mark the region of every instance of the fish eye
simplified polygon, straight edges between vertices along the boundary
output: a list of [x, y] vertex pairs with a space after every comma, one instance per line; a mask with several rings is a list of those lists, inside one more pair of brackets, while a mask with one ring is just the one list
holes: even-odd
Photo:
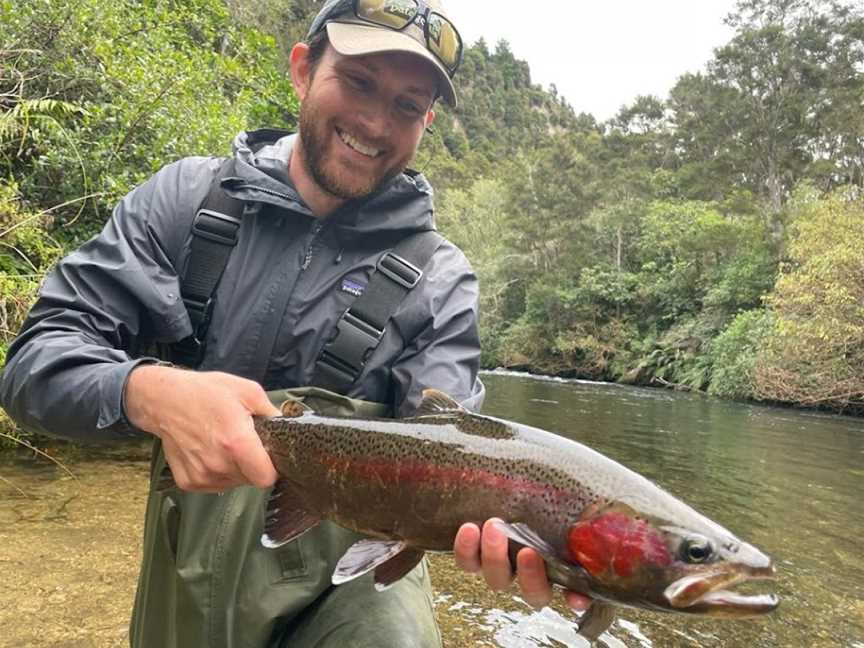
[[711, 557], [713, 549], [709, 540], [700, 536], [692, 536], [684, 541], [682, 545], [682, 557], [689, 563], [702, 563], [706, 561]]

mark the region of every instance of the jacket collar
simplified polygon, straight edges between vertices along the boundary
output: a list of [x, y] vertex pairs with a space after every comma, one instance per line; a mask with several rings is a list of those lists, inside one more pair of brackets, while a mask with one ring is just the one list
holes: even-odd
[[[347, 203], [325, 218], [334, 224], [342, 237], [405, 233], [435, 229], [434, 222], [433, 189], [423, 175], [409, 169], [367, 196]], [[289, 134], [255, 151], [249, 145], [249, 133], [243, 131], [235, 137], [233, 145], [236, 177], [225, 178], [222, 186], [230, 196], [246, 201], [272, 204], [312, 217], [312, 213], [293, 186], [288, 175], [288, 163], [297, 134]]]

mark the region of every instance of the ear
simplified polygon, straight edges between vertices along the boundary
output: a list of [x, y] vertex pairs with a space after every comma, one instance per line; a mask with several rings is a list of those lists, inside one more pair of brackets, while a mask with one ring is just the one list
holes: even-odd
[[432, 123], [434, 121], [435, 113], [434, 109], [430, 108], [426, 114], [424, 127], [429, 127]]
[[307, 44], [301, 42], [294, 45], [289, 55], [290, 67], [290, 73], [294, 89], [301, 103], [307, 94], [311, 81], [311, 70], [308, 59], [309, 52], [309, 48]]

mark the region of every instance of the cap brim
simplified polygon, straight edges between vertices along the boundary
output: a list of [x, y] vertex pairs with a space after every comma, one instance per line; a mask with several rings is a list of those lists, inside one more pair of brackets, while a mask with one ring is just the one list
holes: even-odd
[[349, 22], [328, 22], [326, 27], [330, 43], [339, 54], [346, 56], [354, 56], [386, 52], [404, 52], [414, 54], [430, 62], [439, 76], [439, 91], [445, 102], [455, 108], [457, 104], [455, 89], [446, 70], [438, 60], [426, 47], [410, 36], [390, 29]]

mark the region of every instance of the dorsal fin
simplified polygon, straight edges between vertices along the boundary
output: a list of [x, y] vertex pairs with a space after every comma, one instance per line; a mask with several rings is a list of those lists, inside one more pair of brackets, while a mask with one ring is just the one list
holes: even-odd
[[415, 416], [436, 415], [467, 411], [458, 402], [446, 394], [436, 389], [424, 389], [422, 393], [423, 397]]
[[281, 408], [282, 416], [292, 418], [299, 417], [308, 412], [312, 409], [306, 406], [298, 400], [288, 399], [282, 403]]

